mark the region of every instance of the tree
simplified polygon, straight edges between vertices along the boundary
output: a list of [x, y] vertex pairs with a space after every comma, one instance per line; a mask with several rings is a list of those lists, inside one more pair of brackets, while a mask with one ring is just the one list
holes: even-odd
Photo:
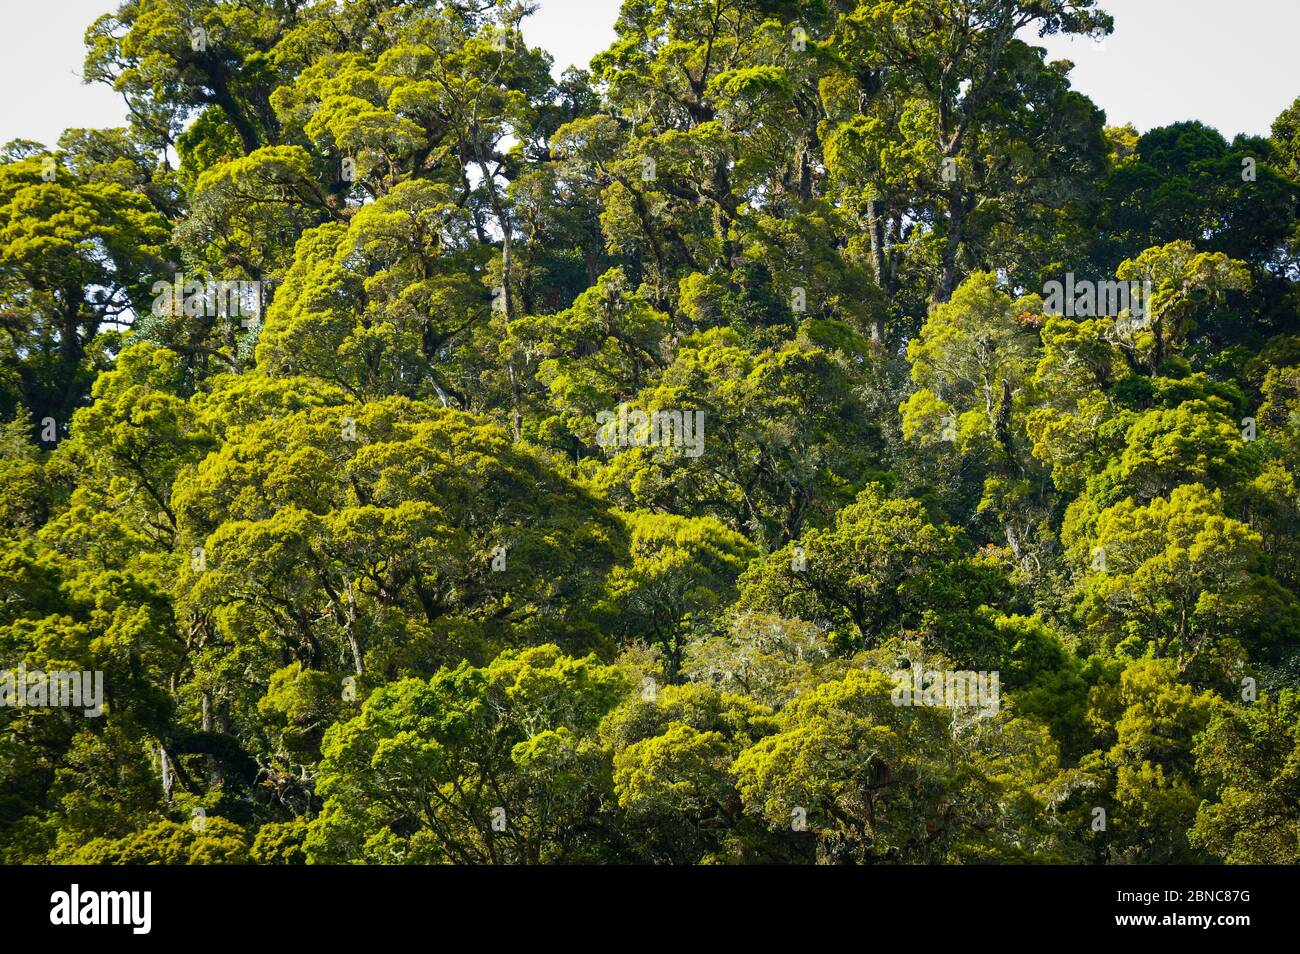
[[[1042, 825], [1042, 804], [1026, 811], [1023, 800], [1036, 801], [1034, 790], [1053, 775], [1056, 755], [1045, 730], [1010, 722], [1001, 743], [988, 738], [988, 750], [967, 756], [949, 733], [949, 714], [936, 707], [895, 705], [891, 679], [880, 671], [851, 670], [841, 679], [828, 681], [800, 696], [778, 715], [780, 731], [757, 742], [738, 756], [734, 769], [744, 807], [775, 828], [805, 824], [819, 860], [842, 863], [918, 863], [1032, 856], [1038, 851], [1052, 853], [1052, 835]], [[999, 822], [989, 810], [999, 801], [1006, 807]]]
[[1093, 787], [1083, 785], [1076, 791], [1090, 793], [1086, 800], [1077, 793], [1072, 796], [1087, 811], [1078, 811], [1078, 826], [1086, 826], [1093, 806], [1106, 808], [1106, 828], [1095, 835], [1102, 858], [1113, 863], [1189, 863], [1199, 860], [1186, 835], [1205, 787], [1195, 771], [1193, 741], [1223, 705], [1211, 692], [1196, 693], [1191, 687], [1179, 682], [1173, 661], [1144, 659], [1128, 663], [1114, 682], [1103, 681], [1093, 690], [1091, 720], [1106, 726], [1102, 747], [1080, 760], [1080, 772], [1093, 778]]
[[1023, 436], [1024, 416], [1038, 395], [1030, 387], [1042, 304], [1034, 295], [1015, 301], [997, 287], [996, 275], [982, 271], [965, 280], [948, 301], [936, 307], [906, 351], [916, 389], [901, 406], [904, 438], [934, 449], [951, 442], [960, 453], [980, 460], [979, 470], [984, 474], [979, 509], [993, 511], [1000, 520], [1008, 546], [1025, 569], [1031, 566], [1032, 535], [1043, 516], [1044, 505], [1034, 492], [1034, 464]]
[[1250, 275], [1244, 265], [1221, 253], [1197, 253], [1189, 242], [1174, 242], [1164, 246], [1147, 249], [1135, 259], [1125, 260], [1116, 271], [1117, 277], [1124, 281], [1149, 283], [1152, 290], [1147, 305], [1146, 325], [1135, 341], [1135, 350], [1154, 374], [1162, 367], [1168, 354], [1176, 350], [1195, 327], [1193, 316], [1221, 303], [1230, 291], [1245, 291], [1251, 285]]
[[476, 656], [508, 643], [533, 643], [556, 637], [576, 645], [600, 640], [583, 618], [624, 542], [621, 530], [595, 499], [554, 472], [543, 457], [511, 442], [501, 429], [464, 413], [390, 397], [370, 404], [313, 408], [237, 428], [226, 443], [178, 481], [173, 497], [185, 554], [201, 547], [202, 560], [185, 568], [181, 585], [192, 613], [220, 615], [221, 629], [238, 642], [273, 638], [290, 660], [344, 674], [426, 672], [463, 654]]
[[600, 728], [601, 739], [613, 756], [613, 783], [626, 828], [646, 858], [656, 862], [690, 863], [698, 861], [785, 857], [790, 848], [789, 839], [773, 838], [760, 826], [747, 825], [729, 768], [737, 754], [776, 727], [770, 711], [747, 697], [699, 684], [689, 684], [631, 697], [605, 717]]
[[696, 516], [714, 516], [763, 547], [774, 547], [798, 536], [806, 524], [823, 524], [834, 505], [851, 499], [855, 482], [862, 480], [876, 460], [877, 425], [869, 419], [865, 402], [853, 389], [852, 357], [823, 346], [809, 334], [783, 346], [754, 353], [729, 329], [716, 329], [684, 340], [657, 384], [642, 391], [628, 409], [643, 413], [670, 412], [695, 415], [693, 441], [606, 447], [612, 459], [594, 475], [593, 482], [621, 506]]
[[1148, 647], [1156, 657], [1176, 660], [1180, 672], [1187, 671], [1205, 656], [1234, 651], [1221, 643], [1230, 639], [1248, 652], [1262, 649], [1281, 635], [1297, 612], [1294, 596], [1255, 571], [1261, 538], [1246, 525], [1223, 514], [1223, 496], [1196, 483], [1177, 487], [1170, 496], [1140, 506], [1130, 498], [1107, 510], [1098, 519], [1093, 554], [1080, 587], [1082, 615], [1108, 646]]
[[1197, 771], [1217, 788], [1217, 798], [1202, 802], [1190, 835], [1192, 844], [1231, 864], [1295, 864], [1298, 847], [1296, 773], [1300, 750], [1297, 746], [1296, 692], [1287, 688], [1275, 699], [1260, 698], [1256, 703], [1220, 708], [1196, 743]]
[[328, 730], [318, 785], [326, 804], [308, 833], [308, 861], [338, 863], [356, 859], [387, 863], [548, 863], [606, 858], [605, 821], [611, 801], [609, 760], [591, 740], [597, 724], [627, 690], [621, 674], [593, 658], [568, 658], [552, 645], [519, 652], [508, 650], [484, 669], [463, 664], [441, 671], [428, 681], [409, 679], [379, 688], [367, 699], [359, 716]]
[[122, 94], [133, 116], [133, 123], [160, 144], [170, 145], [190, 111], [210, 105], [220, 108], [226, 121], [236, 129], [246, 153], [273, 142], [279, 131], [267, 99], [276, 77], [274, 60], [266, 55], [291, 24], [297, 4], [281, 2], [237, 9], [213, 0], [186, 0], [180, 3], [145, 0], [122, 4], [116, 12], [102, 15], [87, 31], [86, 75], [89, 80], [106, 83]]
[[[527, 0], [120, 0], [86, 32], [86, 76], [125, 98], [125, 128], [66, 130], [52, 147], [20, 137], [0, 148], [0, 862], [45, 863], [1280, 863], [1296, 860], [1295, 720], [1300, 674], [1300, 227], [1300, 101], [1280, 113], [1269, 136], [1224, 137], [1195, 119], [1149, 130], [1112, 126], [1038, 40], [1108, 35], [1114, 24], [1091, 0], [628, 0], [591, 67], [553, 75], [551, 55], [525, 43]], [[31, 704], [11, 705], [21, 671], [103, 676], [102, 707], [65, 705], [37, 678]], [[903, 693], [916, 669], [930, 691]], [[952, 697], [976, 680], [974, 707]]]
[[875, 485], [863, 491], [855, 503], [838, 511], [833, 529], [811, 531], [751, 567], [742, 579], [738, 607], [805, 619], [828, 629], [828, 638], [844, 650], [875, 646], [887, 639], [904, 634], [919, 635], [931, 647], [965, 660], [987, 660], [1000, 648], [985, 605], [998, 600], [1000, 574], [992, 564], [965, 556], [955, 527], [933, 525], [918, 501], [888, 498]]
[[627, 515], [632, 560], [626, 567], [617, 567], [610, 575], [606, 611], [611, 615], [609, 629], [627, 639], [643, 639], [663, 649], [667, 679], [677, 680], [688, 642], [697, 634], [709, 632], [721, 610], [734, 599], [736, 578], [758, 551], [746, 539], [710, 517], [689, 518], [640, 512]]
[[1015, 233], [1031, 223], [1053, 232], [1071, 215], [1087, 215], [1090, 183], [1101, 176], [1104, 152], [1101, 117], [1093, 105], [1069, 89], [1066, 63], [1044, 64], [1042, 51], [1023, 42], [1025, 33], [1108, 35], [1113, 21], [1090, 0], [952, 3], [947, 0], [861, 0], [836, 23], [837, 74], [823, 92], [834, 118], [844, 124], [833, 136], [848, 135], [848, 155], [836, 148], [834, 168], [859, 207], [870, 238], [870, 254], [880, 283], [890, 295], [898, 288], [899, 251], [909, 246], [924, 264], [926, 280], [939, 301], [947, 301], [967, 273], [1001, 265], [1032, 275], [1016, 254], [1025, 244]]
[[[17, 379], [25, 412], [40, 434], [48, 418], [64, 434], [74, 411], [82, 404], [96, 371], [105, 367], [115, 339], [112, 327], [124, 325], [130, 312], [145, 310], [152, 275], [160, 273], [167, 230], [163, 221], [144, 196], [113, 181], [81, 182], [59, 164], [57, 154], [46, 154], [0, 164], [0, 319], [7, 337], [0, 355], [7, 375]], [[11, 405], [3, 410], [7, 418], [17, 409]]]

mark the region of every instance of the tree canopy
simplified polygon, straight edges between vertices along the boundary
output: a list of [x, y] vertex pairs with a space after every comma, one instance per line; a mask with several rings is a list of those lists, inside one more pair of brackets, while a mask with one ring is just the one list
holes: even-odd
[[[1090, 0], [624, 0], [609, 49], [562, 75], [520, 29], [531, 7], [503, 0], [120, 0], [86, 30], [85, 76], [120, 93], [131, 115], [124, 128], [67, 130], [53, 145], [17, 139], [0, 149], [0, 853], [4, 863], [186, 864], [795, 863], [1296, 863], [1300, 844], [1300, 98], [1277, 118], [1269, 136], [1225, 136], [1195, 119], [1143, 131], [1113, 126], [1037, 41], [1124, 28]], [[102, 677], [102, 710], [63, 705], [15, 680], [64, 672]]]

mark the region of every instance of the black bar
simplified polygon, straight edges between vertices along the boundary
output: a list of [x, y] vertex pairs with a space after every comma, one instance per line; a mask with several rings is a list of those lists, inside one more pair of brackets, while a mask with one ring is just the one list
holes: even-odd
[[[1, 868], [3, 923], [9, 940], [37, 933], [64, 939], [114, 936], [129, 944], [203, 940], [243, 943], [266, 939], [372, 942], [397, 930], [492, 931], [493, 945], [513, 932], [535, 944], [594, 928], [612, 918], [625, 930], [650, 936], [671, 924], [679, 942], [692, 925], [709, 925], [734, 938], [750, 933], [841, 932], [855, 921], [863, 942], [880, 928], [936, 939], [1012, 938], [1039, 925], [1053, 928], [1058, 939], [1100, 936], [1182, 940], [1195, 933], [1224, 943], [1261, 928], [1272, 934], [1295, 924], [1295, 869], [1254, 867], [905, 867], [774, 869], [553, 868], [542, 873], [534, 869], [350, 867], [75, 867]], [[83, 902], [88, 892], [149, 891], [149, 932], [136, 935], [131, 925], [51, 925], [54, 892], [69, 893], [74, 883]], [[1119, 923], [1134, 916], [1154, 921]], [[1225, 923], [1244, 916], [1248, 923]]]

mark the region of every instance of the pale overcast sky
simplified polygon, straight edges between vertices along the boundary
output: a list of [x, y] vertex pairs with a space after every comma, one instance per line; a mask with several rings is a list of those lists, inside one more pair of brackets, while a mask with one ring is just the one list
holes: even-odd
[[[1216, 127], [1229, 138], [1239, 132], [1266, 134], [1274, 117], [1300, 94], [1300, 0], [1103, 0], [1102, 6], [1116, 18], [1116, 32], [1102, 47], [1087, 39], [1046, 41], [1050, 57], [1074, 60], [1073, 84], [1103, 107], [1111, 124], [1132, 123], [1140, 130], [1193, 117]], [[84, 31], [97, 15], [115, 6], [113, 0], [0, 0], [0, 91], [0, 143], [21, 137], [52, 144], [65, 127], [119, 125], [125, 116], [119, 100], [105, 87], [80, 84]], [[524, 23], [527, 40], [552, 52], [558, 70], [572, 63], [583, 65], [610, 42], [620, 0], [542, 0], [540, 11]]]

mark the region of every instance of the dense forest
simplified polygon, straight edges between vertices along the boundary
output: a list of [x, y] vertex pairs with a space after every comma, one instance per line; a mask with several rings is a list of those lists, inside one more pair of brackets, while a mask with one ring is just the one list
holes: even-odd
[[[493, 0], [123, 0], [87, 28], [85, 77], [120, 92], [131, 117], [126, 128], [68, 129], [54, 145], [16, 139], [0, 152], [0, 815], [0, 860], [10, 864], [667, 863], [1297, 863], [1300, 842], [1300, 98], [1265, 136], [1226, 137], [1195, 119], [1143, 132], [1109, 123], [1036, 40], [1123, 30], [1094, 0], [625, 0], [608, 50], [563, 75], [520, 32], [530, 7]], [[87, 674], [81, 705], [56, 704], [58, 674]]]

